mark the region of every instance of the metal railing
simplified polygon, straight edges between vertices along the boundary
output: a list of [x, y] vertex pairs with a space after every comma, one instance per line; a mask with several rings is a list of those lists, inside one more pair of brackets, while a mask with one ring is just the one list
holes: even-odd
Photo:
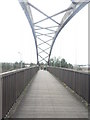
[[2, 85], [2, 106], [1, 105], [0, 107], [2, 107], [2, 114], [1, 112], [2, 116], [0, 116], [0, 118], [4, 118], [12, 107], [14, 103], [15, 103], [17, 99], [23, 91], [28, 84], [29, 82], [39, 69], [38, 67], [33, 67], [31, 68], [25, 68], [21, 69], [8, 72], [4, 73], [3, 73], [0, 75], [1, 79], [0, 81]]
[[90, 74], [86, 73], [79, 72], [74, 70], [65, 69], [56, 67], [47, 67], [47, 70], [58, 78], [74, 91], [80, 96], [88, 102], [89, 105], [90, 103]]

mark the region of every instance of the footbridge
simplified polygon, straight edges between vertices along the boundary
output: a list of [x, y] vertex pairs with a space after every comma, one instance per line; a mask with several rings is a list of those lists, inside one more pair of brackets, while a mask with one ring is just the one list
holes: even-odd
[[[54, 43], [55, 43], [56, 39], [58, 35], [68, 22], [86, 5], [90, 2], [90, 0], [76, 0], [78, 1], [72, 0], [71, 4], [68, 8], [50, 16], [49, 16], [38, 8], [26, 0], [19, 0], [19, 2], [24, 11], [27, 18], [31, 27], [35, 42], [37, 59], [37, 65], [32, 67], [18, 69], [18, 70], [11, 71], [3, 73], [0, 74], [0, 119], [9, 118], [62, 118], [76, 118], [86, 120], [89, 118], [90, 93], [90, 74], [88, 73], [80, 72], [73, 70], [63, 68], [59, 67], [53, 67], [49, 66], [49, 62]], [[44, 15], [44, 18], [38, 21], [34, 22], [32, 13], [31, 8], [35, 9], [37, 11], [41, 14]], [[39, 66], [42, 61], [47, 62], [47, 66], [46, 70], [41, 70]], [[65, 13], [63, 17], [62, 18], [60, 23], [55, 20], [54, 17], [57, 16], [63, 13]], [[49, 20], [54, 23], [53, 26], [44, 26], [47, 24], [43, 23], [47, 21]], [[47, 47], [45, 48], [40, 46], [44, 45], [43, 44]]]
[[0, 99], [2, 98], [1, 111], [1, 117], [4, 118], [84, 118], [88, 119], [88, 106], [90, 103], [90, 74], [84, 73], [79, 72], [66, 69], [51, 67], [47, 67], [47, 70], [39, 70], [38, 66], [34, 67], [21, 69], [19, 70], [15, 70], [11, 72], [4, 73], [0, 75], [0, 82], [2, 86], [0, 88], [0, 95], [2, 96]]

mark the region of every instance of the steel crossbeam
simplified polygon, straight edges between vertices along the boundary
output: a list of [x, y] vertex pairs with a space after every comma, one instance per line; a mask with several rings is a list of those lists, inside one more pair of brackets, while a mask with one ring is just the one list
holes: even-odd
[[[45, 29], [49, 31], [56, 32], [56, 31], [49, 28], [56, 28], [52, 26], [53, 27], [47, 27], [35, 26], [39, 28], [34, 30], [38, 30]], [[58, 27], [58, 26], [57, 25], [57, 27]]]
[[[19, 0], [20, 3], [25, 13], [31, 27], [35, 42], [37, 58], [37, 64], [39, 64], [44, 61], [49, 64], [50, 58], [52, 52], [53, 46], [55, 42], [58, 35], [64, 27], [72, 18], [74, 16], [86, 5], [90, 2], [90, 0], [78, 0], [78, 2], [74, 1], [76, 0], [71, 0], [71, 2], [72, 2], [70, 6], [64, 10], [61, 11], [56, 13], [57, 14], [54, 14], [50, 16], [45, 13], [35, 6], [28, 2], [28, 0]], [[44, 16], [44, 18], [35, 22], [34, 23], [33, 17], [34, 17], [31, 11], [31, 7], [32, 8], [37, 11]], [[62, 18], [60, 23], [59, 23], [53, 18], [61, 14], [64, 13], [64, 16]], [[52, 23], [53, 21], [53, 25], [45, 26], [44, 22], [49, 21], [47, 20], [51, 20]], [[43, 48], [42, 45], [48, 46], [45, 48]], [[49, 52], [47, 52], [47, 50], [48, 48], [49, 50]], [[49, 36], [51, 39], [48, 40]], [[44, 56], [47, 54], [47, 55], [45, 58]], [[37, 51], [40, 50], [41, 50], [41, 52]], [[42, 55], [40, 54], [43, 53]], [[40, 42], [41, 40], [41, 44]], [[49, 48], [47, 47], [49, 46]], [[40, 59], [41, 57], [41, 61]]]

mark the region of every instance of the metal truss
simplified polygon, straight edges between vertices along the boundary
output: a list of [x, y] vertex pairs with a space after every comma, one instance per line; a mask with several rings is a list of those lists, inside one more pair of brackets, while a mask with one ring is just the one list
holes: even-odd
[[[74, 16], [87, 4], [90, 2], [90, 0], [83, 0], [83, 3], [82, 0], [77, 0], [80, 2], [75, 2], [75, 0], [72, 0], [72, 2], [70, 6], [64, 10], [61, 11], [53, 15], [49, 16], [45, 13], [30, 3], [29, 4], [28, 0], [19, 0], [20, 3], [25, 13], [31, 27], [35, 42], [37, 58], [37, 64], [39, 64], [44, 61], [44, 62], [49, 64], [50, 57], [52, 52], [53, 46], [57, 37], [60, 32], [64, 27], [72, 18]], [[31, 10], [31, 8], [32, 8], [37, 11], [44, 16], [44, 18], [38, 21], [34, 22], [33, 17]], [[62, 18], [60, 23], [55, 20], [55, 19], [53, 18], [61, 14], [64, 13], [64, 16]], [[47, 26], [47, 24], [45, 27], [45, 22], [47, 21], [48, 23], [48, 20], [52, 22], [54, 24], [50, 26], [51, 25]]]

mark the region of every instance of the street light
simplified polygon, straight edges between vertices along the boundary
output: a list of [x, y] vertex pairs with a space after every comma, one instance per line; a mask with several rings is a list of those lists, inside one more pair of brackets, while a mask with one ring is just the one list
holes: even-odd
[[22, 53], [20, 52], [17, 53], [20, 55], [20, 64], [21, 62], [20, 66], [22, 69]]
[[58, 58], [60, 62], [60, 68], [61, 66], [61, 57]]

